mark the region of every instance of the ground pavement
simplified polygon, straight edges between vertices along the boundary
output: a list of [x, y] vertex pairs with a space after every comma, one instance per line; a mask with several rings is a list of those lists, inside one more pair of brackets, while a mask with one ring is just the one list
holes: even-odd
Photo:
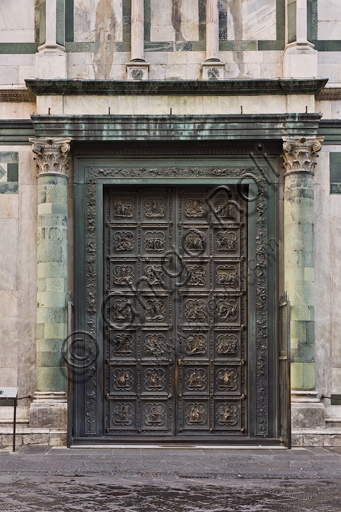
[[100, 512], [183, 512], [274, 511], [279, 512], [324, 511], [341, 512], [341, 448], [297, 448], [292, 450], [260, 449], [238, 449], [114, 448], [79, 448], [71, 449], [27, 446], [18, 448], [15, 454], [6, 451], [0, 452], [0, 511], [31, 512], [69, 512], [73, 511]]

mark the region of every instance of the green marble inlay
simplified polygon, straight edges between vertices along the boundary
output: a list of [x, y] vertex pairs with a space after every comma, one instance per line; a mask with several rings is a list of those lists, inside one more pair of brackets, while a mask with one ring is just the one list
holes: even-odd
[[341, 394], [331, 394], [331, 405], [339, 405], [340, 407], [341, 403]]
[[296, 25], [297, 21], [296, 14], [296, 0], [287, 0], [287, 4], [288, 26], [288, 42], [291, 43], [296, 41]]
[[0, 43], [0, 54], [33, 54], [37, 52], [38, 50], [38, 43]]
[[330, 186], [330, 194], [335, 195], [341, 195], [341, 183], [331, 183]]
[[39, 21], [39, 38], [36, 40], [39, 45], [43, 45], [45, 43], [46, 39], [46, 0], [39, 0], [39, 17], [38, 15]]
[[219, 44], [219, 50], [222, 51], [256, 51], [258, 48], [258, 42], [256, 41], [220, 41]]
[[12, 183], [0, 182], [0, 194], [17, 194], [18, 192], [18, 183]]
[[279, 40], [273, 41], [262, 40], [258, 41], [258, 50], [261, 51], [280, 51], [285, 49], [285, 41], [283, 38], [282, 40], [278, 39]]
[[285, 39], [285, 0], [276, 0], [276, 31], [277, 41], [284, 41]]
[[219, 41], [223, 41], [227, 40], [227, 0], [219, 0]]
[[340, 183], [341, 185], [341, 152], [333, 152], [329, 154], [330, 158], [330, 182], [333, 183]]
[[144, 0], [144, 40], [146, 41], [150, 41], [150, 37], [151, 19], [151, 9], [150, 0]]
[[206, 39], [206, 0], [198, 0], [199, 24], [199, 41], [205, 41]]
[[56, 0], [56, 42], [64, 47], [65, 41], [65, 0]]
[[19, 168], [18, 163], [18, 152], [0, 152], [0, 162], [3, 164], [7, 164], [6, 167], [0, 166], [0, 179], [4, 180], [0, 182], [0, 194], [18, 194], [18, 172]]
[[73, 42], [74, 40], [74, 0], [65, 0], [65, 41], [69, 42]]
[[7, 166], [7, 181], [10, 182], [18, 182], [18, 164], [16, 163], [8, 163]]

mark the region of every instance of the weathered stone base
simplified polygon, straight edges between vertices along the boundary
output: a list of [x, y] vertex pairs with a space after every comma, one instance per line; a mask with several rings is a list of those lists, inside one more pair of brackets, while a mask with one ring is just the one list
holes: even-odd
[[319, 428], [321, 429], [296, 429], [292, 431], [292, 447], [332, 447], [341, 446], [341, 428], [337, 429]]
[[[24, 427], [18, 427], [16, 434], [16, 446], [30, 445], [49, 446], [62, 446], [66, 447], [67, 443], [67, 431], [59, 430]], [[0, 449], [8, 447], [12, 449], [13, 439], [13, 427], [6, 427], [4, 428], [0, 428]]]
[[[45, 428], [66, 430], [67, 426], [67, 402], [63, 397], [55, 399], [35, 399], [30, 406], [29, 425], [32, 428]], [[66, 393], [59, 393], [64, 397]], [[58, 395], [58, 393], [54, 393], [54, 395]]]
[[[64, 421], [56, 426], [41, 426], [43, 425], [31, 426], [31, 421], [32, 403], [30, 407], [17, 407], [16, 437], [16, 446], [29, 445], [56, 446], [67, 446], [67, 425], [63, 418], [66, 417], [66, 403], [54, 404], [54, 411], [52, 415], [50, 414], [51, 410], [47, 410], [40, 409], [39, 414], [35, 416], [35, 420], [42, 418], [51, 423], [51, 419], [62, 418]], [[7, 448], [11, 451], [13, 442], [13, 406], [0, 407], [0, 449]], [[34, 412], [38, 412], [35, 408]]]

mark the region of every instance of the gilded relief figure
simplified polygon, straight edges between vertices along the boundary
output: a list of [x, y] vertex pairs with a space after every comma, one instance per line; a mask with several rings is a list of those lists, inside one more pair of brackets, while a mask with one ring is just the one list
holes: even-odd
[[237, 371], [229, 369], [222, 369], [217, 372], [217, 386], [219, 390], [224, 391], [234, 391], [237, 389], [238, 385], [238, 375]]
[[196, 335], [191, 335], [187, 337], [186, 342], [186, 351], [187, 355], [200, 355], [205, 354], [206, 348], [206, 339], [204, 335], [198, 334], [194, 334]]
[[145, 419], [145, 424], [148, 426], [162, 426], [165, 424], [165, 420], [166, 410], [164, 405], [162, 404], [152, 403], [154, 404], [147, 404], [145, 407], [144, 415]]
[[199, 425], [205, 423], [206, 419], [206, 409], [204, 404], [199, 404], [195, 403], [193, 404], [189, 404], [186, 409], [186, 423], [190, 425]]
[[123, 425], [128, 426], [132, 424], [133, 420], [133, 407], [131, 404], [127, 403], [116, 403], [113, 408], [113, 424], [116, 425]]
[[224, 426], [233, 426], [237, 424], [238, 420], [238, 409], [237, 405], [229, 403], [224, 403], [226, 404], [220, 404], [217, 408], [217, 421], [219, 425]]

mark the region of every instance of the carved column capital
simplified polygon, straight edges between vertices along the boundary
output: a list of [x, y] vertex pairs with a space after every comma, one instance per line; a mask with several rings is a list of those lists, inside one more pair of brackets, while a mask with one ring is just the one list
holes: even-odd
[[325, 139], [323, 138], [308, 139], [304, 137], [298, 138], [294, 138], [284, 137], [283, 152], [282, 157], [284, 161], [284, 166], [286, 170], [286, 175], [295, 173], [304, 174], [310, 174], [314, 175], [314, 169], [317, 163], [316, 160], [318, 153], [322, 148], [321, 142]]
[[69, 164], [70, 138], [60, 139], [45, 138], [37, 139], [28, 139], [32, 144], [32, 150], [35, 155], [36, 166], [38, 170], [38, 176], [44, 174], [62, 175], [67, 177], [67, 172], [69, 168]]

